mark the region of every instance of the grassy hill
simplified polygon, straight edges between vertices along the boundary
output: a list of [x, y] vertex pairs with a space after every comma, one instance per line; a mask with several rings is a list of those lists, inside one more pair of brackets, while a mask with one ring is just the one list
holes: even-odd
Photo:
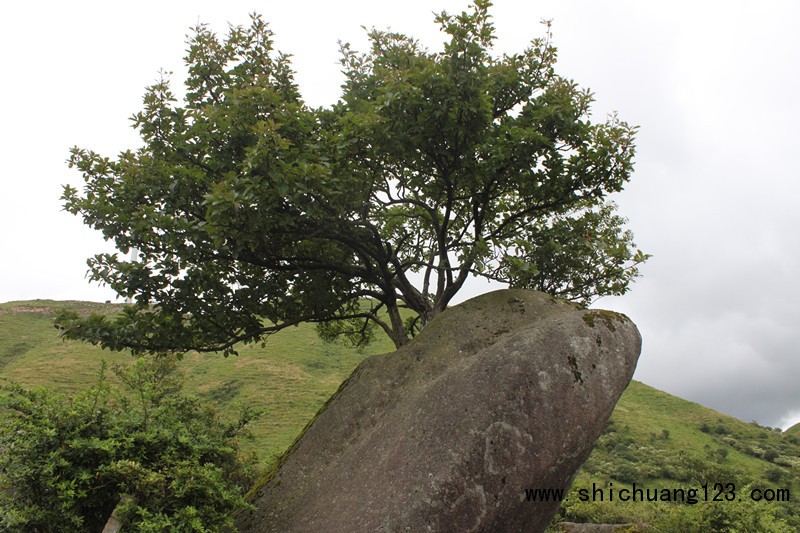
[[[632, 382], [622, 397], [603, 436], [577, 478], [559, 518], [576, 521], [653, 523], [657, 530], [692, 530], [699, 524], [722, 531], [730, 529], [789, 531], [800, 530], [799, 512], [800, 432], [795, 428], [787, 433], [741, 421], [636, 382]], [[223, 358], [219, 355], [187, 354], [182, 363], [187, 391], [216, 404], [223, 413], [237, 402], [265, 410], [252, 427], [254, 440], [246, 444], [245, 451], [255, 453], [264, 466], [288, 446], [303, 427], [364, 356], [393, 349], [386, 339], [361, 352], [321, 341], [310, 325], [282, 331], [262, 345], [243, 346], [238, 357]], [[39, 301], [0, 303], [0, 375], [28, 386], [45, 385], [69, 392], [83, 388], [94, 381], [102, 358], [112, 364], [130, 362], [129, 354], [108, 352], [80, 343], [61, 340], [53, 325], [54, 312], [67, 306], [81, 313], [116, 311], [117, 305], [81, 302]], [[706, 485], [708, 498], [718, 495], [723, 501], [686, 505], [612, 501], [581, 501], [580, 489], [607, 491], [633, 486], [671, 489]], [[773, 491], [788, 502], [753, 502], [752, 490]], [[736, 500], [725, 501], [730, 484], [734, 487]], [[745, 520], [758, 520], [749, 526], [743, 526]]]
[[[607, 523], [634, 522], [653, 524], [660, 531], [800, 531], [800, 507], [798, 503], [800, 462], [800, 437], [736, 419], [634, 381], [628, 387], [617, 405], [609, 423], [575, 481], [560, 515], [567, 520]], [[691, 505], [610, 500], [610, 488], [618, 497], [620, 489], [630, 489], [635, 486], [655, 492], [695, 489], [698, 502]], [[591, 491], [600, 488], [604, 501], [582, 501], [580, 490]]]
[[[371, 354], [389, 351], [393, 346], [390, 341], [381, 339], [367, 349], [360, 351], [321, 341], [312, 325], [286, 329], [270, 338], [265, 347], [258, 344], [238, 347], [239, 355], [226, 358], [220, 355], [191, 353], [186, 355], [181, 365], [185, 375], [186, 390], [217, 405], [221, 411], [238, 403], [263, 410], [263, 415], [250, 426], [255, 439], [244, 444], [245, 451], [256, 453], [263, 464], [289, 446], [308, 421], [364, 357]], [[60, 309], [68, 307], [80, 313], [103, 313], [118, 310], [118, 305], [81, 302], [36, 301], [0, 303], [0, 375], [28, 386], [46, 385], [67, 392], [86, 387], [95, 380], [101, 359], [111, 364], [130, 362], [131, 356], [125, 352], [110, 352], [84, 343], [62, 340], [53, 324], [54, 315]]]

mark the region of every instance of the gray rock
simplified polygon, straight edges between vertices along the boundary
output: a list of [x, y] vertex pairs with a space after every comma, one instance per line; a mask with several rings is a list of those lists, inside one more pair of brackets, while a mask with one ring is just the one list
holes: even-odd
[[542, 532], [561, 504], [527, 501], [525, 489], [568, 487], [580, 465], [584, 462], [634, 371], [641, 345], [640, 333], [626, 316], [606, 311], [585, 310], [542, 293], [517, 290], [503, 290], [480, 296], [450, 309], [428, 325], [417, 338], [396, 352], [365, 358], [292, 447], [277, 470], [255, 494], [256, 511], [240, 514], [236, 525], [244, 532], [352, 533], [365, 532]]

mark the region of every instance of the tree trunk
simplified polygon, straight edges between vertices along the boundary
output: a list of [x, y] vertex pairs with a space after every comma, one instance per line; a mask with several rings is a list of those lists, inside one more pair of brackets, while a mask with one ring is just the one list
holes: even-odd
[[404, 325], [398, 308], [395, 302], [386, 306], [390, 318], [392, 329], [392, 333], [391, 338], [397, 349], [404, 345], [409, 341], [409, 338]]
[[117, 505], [111, 514], [109, 518], [102, 531], [102, 533], [119, 533], [122, 528], [122, 523], [117, 519], [116, 513], [118, 505]]

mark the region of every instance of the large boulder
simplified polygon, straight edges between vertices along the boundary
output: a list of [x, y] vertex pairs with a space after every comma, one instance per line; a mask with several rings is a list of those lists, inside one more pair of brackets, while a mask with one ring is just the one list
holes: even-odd
[[559, 507], [559, 502], [528, 501], [526, 489], [566, 489], [593, 447], [617, 401], [633, 374], [642, 342], [634, 324], [626, 316], [606, 311], [586, 310], [536, 291], [502, 290], [477, 297], [444, 312], [407, 345], [396, 352], [365, 358], [286, 454], [281, 464], [254, 494], [256, 510], [240, 514], [237, 525], [244, 532], [358, 533], [363, 532], [542, 532]]

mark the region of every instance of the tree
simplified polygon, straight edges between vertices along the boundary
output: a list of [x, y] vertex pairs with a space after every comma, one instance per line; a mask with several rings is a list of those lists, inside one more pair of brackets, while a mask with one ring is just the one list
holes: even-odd
[[91, 277], [134, 301], [120, 317], [60, 317], [63, 333], [114, 349], [157, 352], [214, 351], [233, 352], [234, 343], [257, 341], [281, 329], [304, 322], [317, 323], [324, 338], [342, 336], [357, 344], [369, 339], [378, 326], [399, 346], [446, 308], [471, 275], [544, 291], [586, 304], [598, 296], [625, 293], [647, 255], [638, 251], [608, 195], [621, 190], [633, 171], [635, 128], [614, 117], [598, 124], [590, 122], [591, 93], [555, 73], [556, 53], [548, 32], [519, 54], [493, 56], [495, 35], [487, 0], [475, 0], [470, 12], [436, 16], [447, 39], [441, 51], [432, 52], [403, 34], [371, 30], [371, 49], [362, 55], [342, 45], [345, 80], [341, 101], [329, 108], [311, 109], [302, 102], [286, 56], [273, 51], [270, 29], [255, 14], [249, 27], [233, 27], [223, 41], [201, 24], [188, 41], [186, 95], [180, 106], [165, 76], [146, 90], [144, 109], [133, 118], [144, 145], [113, 160], [74, 147], [69, 164], [84, 173], [84, 191], [65, 186], [65, 208], [113, 241], [123, 254], [135, 247], [141, 260], [127, 262], [116, 254], [100, 254], [89, 260]]
[[239, 459], [236, 437], [254, 414], [246, 410], [234, 424], [222, 422], [210, 408], [180, 394], [180, 380], [176, 374], [174, 358], [142, 358], [126, 368], [118, 367], [113, 371], [126, 388], [113, 387], [106, 379], [104, 364], [95, 385], [69, 398], [44, 388], [28, 389], [9, 382], [0, 386], [0, 485], [0, 528], [4, 531], [32, 531], [47, 532], [100, 531], [113, 513], [125, 530], [148, 531], [226, 531], [234, 525], [231, 516], [235, 510], [248, 507], [243, 494], [252, 477], [248, 465]]

